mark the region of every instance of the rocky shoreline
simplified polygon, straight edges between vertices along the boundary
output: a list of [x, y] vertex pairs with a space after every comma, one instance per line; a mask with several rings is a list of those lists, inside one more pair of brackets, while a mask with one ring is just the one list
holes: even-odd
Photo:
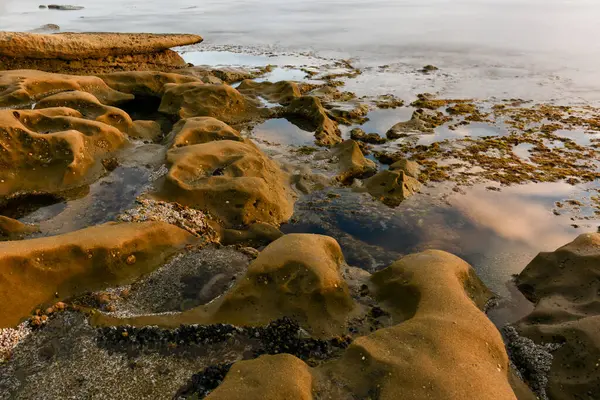
[[[111, 34], [32, 34], [1, 32], [0, 37], [0, 305], [0, 398], [137, 398], [282, 399], [479, 399], [592, 399], [600, 390], [598, 318], [598, 234], [586, 234], [553, 253], [540, 253], [516, 279], [517, 286], [536, 307], [531, 314], [500, 331], [485, 314], [494, 296], [466, 261], [445, 251], [429, 249], [408, 254], [393, 253], [359, 243], [350, 235], [330, 236], [314, 233], [284, 233], [287, 223], [309, 222], [310, 212], [322, 213], [342, 196], [334, 190], [346, 190], [379, 205], [395, 208], [433, 182], [452, 181], [457, 191], [479, 179], [507, 185], [529, 181], [595, 181], [599, 173], [592, 166], [597, 150], [562, 139], [560, 149], [547, 146], [564, 128], [599, 128], [596, 110], [572, 109], [507, 101], [491, 106], [464, 99], [440, 99], [425, 93], [412, 102], [412, 117], [378, 133], [349, 128], [365, 121], [370, 110], [402, 107], [403, 101], [392, 96], [357, 99], [354, 94], [341, 91], [342, 79], [362, 73], [348, 61], [335, 62], [331, 72], [306, 71], [314, 82], [259, 80], [271, 67], [246, 70], [188, 65], [171, 47], [200, 43], [203, 38], [193, 35]], [[513, 129], [510, 137], [473, 139], [454, 148], [442, 141], [427, 145], [419, 140], [442, 126], [459, 127], [493, 120], [496, 116]], [[282, 118], [311, 133], [314, 143], [275, 152], [247, 135], [255, 126]], [[21, 220], [38, 210], [61, 204], [76, 211], [61, 232]], [[93, 185], [107, 185], [101, 201], [118, 204], [116, 214], [93, 216]], [[125, 168], [143, 172], [144, 182], [113, 189], [109, 177]], [[494, 158], [493, 151], [505, 154], [524, 142], [532, 145], [535, 155], [525, 164], [516, 157]], [[460, 169], [470, 162], [483, 170], [472, 173]], [[422, 74], [438, 73], [434, 66], [426, 66]], [[441, 162], [453, 158], [456, 165]]]

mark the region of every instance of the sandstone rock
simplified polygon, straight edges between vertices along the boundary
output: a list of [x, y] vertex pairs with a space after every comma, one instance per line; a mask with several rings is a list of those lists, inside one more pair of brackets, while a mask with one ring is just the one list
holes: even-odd
[[331, 102], [326, 105], [328, 112], [332, 119], [341, 124], [347, 125], [362, 124], [368, 121], [367, 115], [370, 110], [369, 106], [356, 101], [347, 101], [345, 102]]
[[0, 240], [3, 238], [13, 239], [17, 239], [29, 234], [39, 232], [39, 226], [33, 225], [25, 224], [17, 220], [0, 215]]
[[51, 72], [82, 74], [102, 73], [126, 70], [143, 70], [164, 71], [187, 66], [186, 62], [175, 52], [168, 48], [200, 42], [202, 38], [196, 35], [129, 34], [121, 33], [70, 33], [46, 34], [7, 32], [0, 32], [0, 69], [33, 69]]
[[248, 225], [258, 221], [277, 225], [288, 220], [292, 216], [293, 205], [286, 182], [286, 177], [276, 164], [265, 156], [251, 143], [227, 140], [222, 140], [171, 149], [168, 153], [168, 161], [170, 169], [163, 187], [157, 195], [171, 201], [206, 211], [221, 220], [229, 227]]
[[113, 105], [126, 101], [132, 100], [134, 96], [116, 91], [107, 86], [99, 77], [86, 77], [58, 74], [29, 70], [17, 70], [15, 71], [0, 71], [0, 107], [21, 107], [29, 105], [45, 97], [64, 91], [80, 91], [89, 93], [95, 96], [102, 104]]
[[133, 121], [126, 112], [118, 108], [101, 104], [99, 100], [91, 94], [85, 92], [75, 91], [63, 92], [43, 98], [35, 105], [35, 109], [41, 109], [55, 107], [66, 107], [74, 109], [80, 112], [84, 118], [101, 122], [114, 127], [134, 138], [140, 138], [150, 140], [155, 140], [162, 134], [161, 129], [159, 124], [153, 121]]
[[532, 339], [537, 343], [561, 343], [561, 347], [553, 353], [554, 358], [548, 379], [547, 394], [550, 399], [591, 398], [590, 394], [600, 393], [600, 371], [598, 365], [600, 358], [600, 309], [598, 277], [600, 273], [600, 233], [582, 234], [571, 243], [551, 253], [540, 253], [517, 278], [517, 285], [529, 300], [535, 303], [534, 311], [517, 323], [516, 327], [521, 334]]
[[205, 143], [217, 140], [226, 140], [243, 141], [239, 132], [223, 122], [211, 117], [195, 117], [183, 119], [175, 124], [172, 131], [169, 135], [168, 140], [172, 148]]
[[360, 128], [354, 128], [351, 132], [351, 139], [362, 142], [372, 144], [382, 144], [387, 142], [387, 140], [376, 133], [371, 133], [367, 134], [365, 131]]
[[99, 166], [100, 160], [104, 155], [121, 147], [126, 142], [122, 132], [115, 128], [100, 122], [83, 119], [81, 113], [69, 108], [49, 108], [40, 110], [0, 110], [0, 201], [17, 193], [55, 193], [86, 184], [94, 177], [94, 167]]
[[378, 199], [387, 205], [393, 207], [397, 206], [404, 200], [420, 190], [421, 184], [415, 179], [409, 176], [403, 171], [384, 170], [370, 178], [366, 179], [364, 183], [367, 190], [372, 196]]
[[260, 96], [273, 103], [278, 103], [282, 105], [288, 105], [296, 98], [301, 97], [300, 89], [296, 83], [287, 81], [282, 81], [275, 83], [266, 81], [264, 82], [257, 82], [250, 80], [244, 80], [237, 88], [238, 91], [247, 96], [255, 97]]
[[210, 85], [199, 82], [194, 82], [179, 85], [173, 84], [169, 84], [165, 85], [165, 89], [159, 111], [164, 113], [178, 116], [182, 118], [198, 117], [200, 116], [213, 117], [229, 124], [233, 124], [250, 120], [258, 115], [257, 105], [246, 98], [235, 89], [227, 85]]
[[74, 60], [65, 60], [58, 58], [54, 59], [44, 58], [32, 58], [5, 56], [0, 55], [0, 70], [21, 70], [25, 69], [45, 71], [55, 73], [65, 73], [77, 75], [94, 75], [122, 71], [170, 71], [176, 68], [180, 68], [187, 65], [183, 59], [177, 52], [170, 50], [162, 50], [164, 51], [144, 54], [136, 54], [117, 56], [110, 56], [103, 58], [89, 58]]
[[332, 161], [333, 160], [337, 161], [338, 169], [339, 172], [336, 178], [339, 181], [343, 184], [351, 184], [356, 179], [362, 179], [367, 178], [375, 174], [377, 170], [376, 164], [372, 161], [365, 158], [357, 143], [353, 140], [347, 140], [334, 146], [331, 150]]
[[299, 117], [305, 119], [315, 127], [315, 136], [319, 145], [333, 145], [342, 141], [340, 130], [336, 122], [330, 119], [318, 98], [313, 96], [303, 96], [293, 100], [285, 110], [283, 114], [293, 117]]
[[210, 68], [203, 66], [190, 66], [192, 67], [178, 68], [171, 72], [187, 76], [194, 77], [207, 84], [220, 84], [227, 83], [222, 80], [216, 76]]
[[174, 73], [170, 73], [151, 71], [131, 71], [129, 72], [116, 72], [108, 74], [99, 75], [100, 78], [111, 88], [120, 92], [131, 94], [137, 97], [143, 96], [158, 97], [162, 97], [165, 84], [180, 84], [194, 82], [199, 82], [199, 79], [191, 76], [186, 76]]
[[417, 115], [413, 115], [411, 119], [407, 121], [400, 122], [391, 127], [386, 133], [387, 139], [395, 139], [405, 137], [411, 134], [432, 133], [434, 132], [433, 128], [420, 119]]
[[[375, 297], [392, 315], [395, 325], [355, 339], [341, 357], [311, 369], [299, 359], [289, 356], [264, 357], [251, 361], [238, 362], [232, 366], [223, 383], [207, 398], [240, 398], [246, 393], [251, 399], [261, 395], [260, 389], [266, 388], [268, 399], [308, 398], [347, 399], [366, 399], [376, 397], [381, 400], [434, 398], [451, 400], [478, 399], [484, 394], [490, 398], [512, 400], [517, 398], [511, 386], [514, 377], [511, 372], [502, 337], [493, 324], [481, 310], [492, 296], [467, 263], [446, 252], [431, 250], [405, 257], [370, 278]], [[514, 382], [524, 399], [531, 399], [531, 393], [518, 382]], [[292, 379], [284, 377], [273, 379], [276, 370], [291, 371]], [[299, 391], [299, 382], [307, 387]], [[278, 389], [273, 392], [273, 384]]]
[[369, 335], [355, 339], [341, 359], [323, 367], [323, 371], [337, 386], [348, 389], [355, 398], [368, 398], [370, 393], [377, 392], [379, 399], [477, 399], [485, 392], [495, 399], [516, 399], [508, 379], [510, 373], [508, 359], [500, 333], [481, 310], [491, 295], [466, 262], [448, 253], [432, 250], [421, 253], [410, 255], [398, 261], [382, 271], [374, 274], [371, 279], [376, 288], [376, 298], [387, 305], [386, 309], [393, 313], [394, 321], [403, 322], [390, 328], [381, 329]]
[[294, 356], [287, 354], [281, 354], [272, 356], [262, 356], [253, 360], [237, 362], [231, 369], [223, 383], [206, 397], [207, 400], [276, 400], [281, 399], [312, 400], [312, 377], [309, 366]]
[[195, 44], [201, 42], [202, 38], [198, 35], [178, 34], [119, 33], [75, 33], [41, 34], [14, 32], [0, 32], [0, 55], [15, 57], [23, 57], [39, 59], [55, 59], [70, 60], [97, 59], [109, 57], [154, 53], [169, 49], [173, 47]]
[[242, 326], [252, 326], [265, 325], [272, 321], [286, 316], [296, 320], [316, 337], [326, 337], [344, 332], [349, 318], [355, 310], [355, 305], [349, 294], [348, 287], [341, 275], [340, 268], [344, 261], [341, 249], [335, 240], [326, 236], [306, 234], [291, 234], [284, 236], [267, 246], [249, 266], [245, 276], [237, 280], [236, 284], [219, 299], [209, 304], [176, 315], [153, 315], [122, 319], [100, 316], [93, 319], [94, 323], [103, 325], [126, 324], [135, 326], [156, 325], [167, 327], [178, 326], [183, 323], [197, 323], [201, 324], [224, 323]]
[[246, 230], [224, 229], [221, 235], [221, 243], [225, 245], [237, 245], [241, 244], [253, 247], [258, 247], [267, 245], [283, 236], [283, 234], [280, 230], [273, 226], [265, 223], [254, 223]]
[[[112, 223], [93, 227], [63, 235], [22, 241], [0, 243], [0, 301], [3, 305], [3, 311], [0, 315], [0, 328], [9, 327], [17, 324], [21, 318], [25, 317], [39, 304], [56, 301], [55, 292], [60, 300], [87, 291], [98, 290], [113, 285], [130, 283], [139, 276], [152, 270], [161, 264], [165, 258], [191, 241], [193, 237], [187, 232], [169, 224], [157, 222], [139, 223], [140, 224]], [[126, 259], [135, 254], [136, 260], [135, 266], [129, 266]]]
[[410, 177], [417, 179], [419, 178], [420, 170], [420, 166], [417, 162], [404, 159], [402, 159], [397, 161], [390, 165], [389, 169], [392, 171], [401, 171]]

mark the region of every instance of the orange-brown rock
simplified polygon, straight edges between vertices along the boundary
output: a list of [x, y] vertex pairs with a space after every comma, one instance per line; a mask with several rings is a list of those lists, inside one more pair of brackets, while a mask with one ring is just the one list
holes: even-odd
[[49, 108], [40, 110], [0, 110], [0, 200], [18, 193], [55, 193], [84, 185], [90, 181], [98, 170], [100, 158], [122, 146], [126, 140], [122, 132], [111, 126], [100, 122], [83, 119], [78, 111], [68, 108]]
[[174, 125], [173, 129], [169, 135], [168, 140], [172, 147], [181, 147], [190, 145], [206, 143], [218, 140], [225, 140], [242, 141], [240, 133], [225, 123], [212, 117], [194, 117], [181, 120]]
[[551, 354], [554, 356], [548, 378], [547, 394], [550, 399], [580, 399], [593, 398], [595, 394], [600, 393], [600, 307], [600, 233], [582, 234], [572, 242], [553, 252], [539, 254], [524, 270], [517, 278], [517, 285], [529, 300], [535, 303], [535, 310], [516, 324], [518, 332], [538, 343], [557, 343], [563, 345]]
[[173, 47], [194, 44], [201, 42], [203, 38], [197, 35], [181, 34], [116, 33], [75, 33], [41, 34], [14, 32], [0, 32], [0, 55], [15, 57], [23, 57], [43, 59], [51, 59], [74, 60], [103, 58], [111, 56], [119, 56], [135, 54], [143, 54], [159, 52]]
[[354, 179], [363, 179], [373, 175], [377, 170], [376, 164], [371, 160], [366, 159], [357, 143], [353, 140], [347, 140], [334, 146], [330, 151], [331, 156], [333, 161], [337, 163], [338, 174], [335, 178], [343, 184], [351, 184]]
[[163, 187], [158, 196], [164, 199], [206, 211], [223, 222], [229, 227], [249, 225], [255, 222], [264, 222], [277, 225], [288, 220], [293, 213], [293, 204], [286, 180], [286, 176], [274, 162], [268, 158], [252, 143], [227, 140], [223, 140], [171, 149], [167, 156], [170, 169]]
[[187, 76], [175, 73], [170, 73], [151, 71], [131, 71], [129, 72], [117, 72], [109, 74], [104, 74], [99, 76], [108, 86], [117, 91], [134, 95], [137, 97], [144, 96], [157, 97], [162, 97], [164, 90], [164, 86], [169, 83], [174, 84], [180, 84], [201, 81], [193, 76]]
[[277, 400], [281, 399], [312, 400], [312, 377], [310, 369], [307, 364], [295, 357], [288, 354], [272, 355], [262, 356], [253, 360], [238, 362], [231, 369], [223, 383], [206, 397], [207, 400]]
[[229, 124], [233, 124], [251, 120], [260, 114], [256, 103], [243, 96], [240, 92], [228, 85], [212, 85], [199, 82], [194, 82], [183, 84], [165, 84], [165, 89], [159, 111], [164, 113], [186, 118], [202, 116], [213, 117]]
[[266, 81], [262, 82], [257, 82], [250, 80], [245, 80], [236, 88], [239, 92], [247, 96], [255, 97], [260, 96], [271, 102], [286, 105], [296, 98], [301, 97], [300, 90], [297, 83], [286, 81], [282, 81], [275, 83]]
[[324, 375], [332, 378], [332, 387], [346, 387], [357, 398], [365, 398], [376, 389], [379, 399], [477, 399], [484, 393], [495, 399], [516, 399], [509, 383], [509, 362], [500, 333], [481, 310], [491, 295], [470, 266], [461, 259], [446, 252], [430, 250], [425, 252], [407, 256], [372, 276], [377, 300], [383, 303], [398, 324], [356, 339], [339, 361], [323, 368]]
[[219, 299], [209, 304], [179, 314], [147, 316], [125, 319], [117, 319], [104, 316], [97, 316], [94, 321], [101, 324], [128, 324], [136, 326], [151, 325], [174, 327], [184, 323], [198, 323], [202, 324], [223, 323], [242, 325], [264, 325], [276, 319], [286, 316], [297, 320], [316, 337], [325, 337], [345, 332], [347, 322], [355, 310], [355, 304], [350, 296], [348, 287], [341, 275], [341, 267], [344, 261], [340, 247], [334, 239], [326, 236], [306, 234], [292, 234], [284, 236], [267, 246], [249, 266], [246, 275], [238, 280], [235, 286]]
[[18, 107], [30, 105], [48, 96], [65, 91], [81, 91], [94, 95], [102, 104], [111, 105], [134, 99], [132, 95], [119, 92], [107, 86], [100, 78], [89, 76], [85, 77], [50, 73], [31, 70], [17, 70], [15, 71], [0, 71], [0, 107]]
[[284, 115], [305, 119], [308, 122], [314, 127], [315, 131], [316, 143], [320, 145], [333, 145], [342, 141], [341, 134], [337, 122], [330, 119], [320, 100], [316, 97], [312, 96], [304, 96], [293, 99], [284, 111]]
[[[259, 358], [234, 364], [222, 384], [207, 398], [216, 399], [260, 398], [263, 389], [267, 399], [282, 400], [291, 398], [362, 399], [377, 398], [383, 400], [406, 399], [410, 400], [433, 399], [455, 400], [489, 398], [501, 400], [517, 400], [510, 383], [512, 377], [502, 337], [494, 325], [481, 310], [492, 295], [466, 262], [446, 252], [431, 250], [407, 256], [371, 277], [372, 290], [376, 298], [392, 316], [395, 325], [356, 339], [339, 359], [326, 362], [315, 368], [310, 368], [302, 361], [289, 355]], [[521, 383], [518, 390], [523, 390], [523, 398], [532, 398], [530, 393]], [[289, 371], [289, 376], [279, 376], [276, 371]], [[272, 282], [265, 275], [266, 286]], [[290, 247], [289, 252], [300, 250]]]
[[184, 60], [177, 52], [170, 50], [164, 50], [159, 52], [116, 56], [110, 56], [103, 58], [84, 58], [76, 60], [65, 60], [58, 58], [53, 59], [45, 58], [32, 58], [5, 56], [0, 55], [0, 70], [14, 70], [29, 69], [57, 73], [65, 73], [77, 75], [83, 75], [102, 74], [121, 71], [170, 71], [176, 68], [186, 67], [187, 63]]
[[21, 222], [11, 218], [4, 216], [0, 216], [0, 240], [5, 239], [17, 239], [29, 234], [39, 232], [39, 227], [35, 225], [25, 224]]
[[[0, 315], [0, 328], [13, 326], [30, 313], [37, 305], [51, 302], [84, 292], [102, 289], [109, 286], [130, 283], [141, 275], [150, 271], [159, 266], [165, 258], [192, 241], [193, 236], [187, 232], [170, 224], [159, 222], [147, 222], [145, 223], [110, 223], [54, 237], [0, 243], [0, 303], [4, 306]], [[135, 254], [136, 260], [135, 265], [128, 265], [127, 258]]]
[[166, 71], [187, 66], [180, 55], [170, 49], [171, 47], [198, 43], [203, 39], [196, 35], [177, 35], [110, 33], [69, 33], [45, 34], [10, 32], [0, 32], [0, 70], [31, 69], [53, 72], [80, 74], [94, 74], [118, 71]]
[[421, 185], [419, 181], [408, 175], [402, 170], [384, 170], [369, 178], [364, 181], [366, 190], [375, 198], [387, 205], [392, 207], [396, 207], [403, 201], [417, 192], [421, 189]]
[[153, 121], [133, 121], [126, 112], [118, 108], [101, 104], [99, 100], [90, 93], [75, 91], [63, 92], [49, 96], [41, 100], [35, 105], [35, 109], [40, 109], [56, 107], [66, 107], [74, 109], [80, 112], [85, 119], [89, 119], [104, 123], [114, 127], [134, 138], [138, 138], [150, 140], [155, 140], [162, 134], [161, 129], [159, 124]]

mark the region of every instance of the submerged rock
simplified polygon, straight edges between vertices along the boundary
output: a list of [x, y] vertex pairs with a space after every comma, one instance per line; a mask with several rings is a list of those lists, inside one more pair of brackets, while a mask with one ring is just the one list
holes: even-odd
[[0, 154], [0, 203], [5, 199], [16, 194], [33, 193], [56, 193], [88, 183], [99, 171], [98, 164], [106, 154], [119, 148], [124, 144], [126, 139], [121, 131], [109, 125], [100, 122], [83, 119], [78, 111], [68, 108], [49, 108], [38, 110], [0, 110], [0, 143], [2, 150]]
[[234, 227], [247, 225], [257, 222], [265, 222], [277, 225], [288, 220], [293, 213], [293, 204], [284, 173], [253, 144], [239, 141], [222, 140], [171, 149], [168, 153], [168, 162], [170, 169], [163, 186], [157, 195], [162, 198], [207, 211], [213, 216], [224, 222], [227, 227]]
[[600, 315], [598, 281], [600, 270], [600, 233], [582, 234], [571, 243], [551, 253], [540, 253], [516, 279], [517, 286], [529, 300], [535, 303], [534, 311], [515, 325], [520, 334], [531, 339], [539, 345], [556, 343], [563, 345], [551, 354], [554, 358], [548, 377], [547, 395], [551, 399], [593, 398], [593, 394], [600, 393], [600, 371], [598, 365], [600, 358]]
[[[53, 237], [0, 243], [0, 301], [3, 305], [3, 311], [0, 315], [0, 328], [14, 326], [37, 306], [44, 303], [62, 299], [91, 290], [102, 289], [110, 285], [129, 283], [139, 276], [152, 270], [160, 265], [165, 258], [191, 241], [193, 237], [187, 232], [170, 224], [159, 222], [112, 224], [111, 223]], [[136, 261], [133, 266], [126, 261], [131, 255], [135, 255]]]
[[0, 240], [5, 239], [18, 239], [29, 234], [39, 232], [39, 227], [35, 225], [25, 224], [17, 220], [7, 217], [0, 215]]

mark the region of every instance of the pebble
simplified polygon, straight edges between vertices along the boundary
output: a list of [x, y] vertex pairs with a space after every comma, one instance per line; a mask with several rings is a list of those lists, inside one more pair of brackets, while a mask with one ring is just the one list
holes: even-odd
[[4, 328], [0, 329], [0, 365], [4, 362], [9, 358], [12, 351], [19, 343], [31, 333], [31, 330], [28, 323], [24, 322], [16, 328]]

